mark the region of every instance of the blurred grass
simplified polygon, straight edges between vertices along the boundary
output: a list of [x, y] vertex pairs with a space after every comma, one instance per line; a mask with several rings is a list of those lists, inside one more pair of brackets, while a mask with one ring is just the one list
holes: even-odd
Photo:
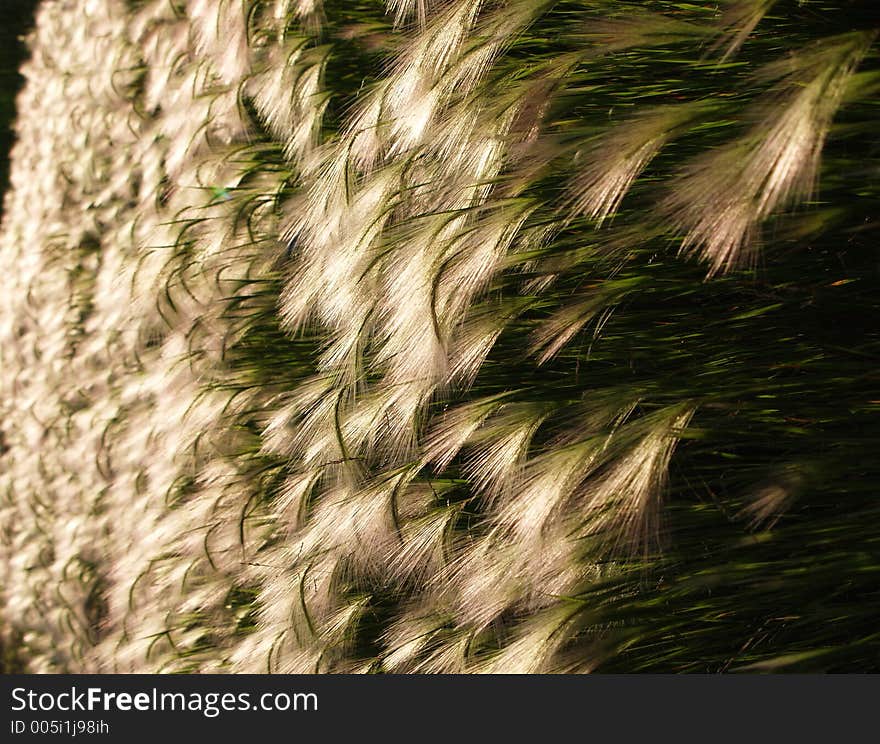
[[[26, 48], [21, 38], [32, 25], [37, 0], [0, 0], [0, 197], [4, 196], [9, 183], [9, 153], [14, 141], [13, 127], [16, 113], [15, 99], [23, 81], [19, 73], [19, 68], [26, 55]], [[0, 675], [26, 671], [16, 644], [4, 645], [0, 641]], [[3, 198], [0, 198], [0, 217], [3, 213]]]

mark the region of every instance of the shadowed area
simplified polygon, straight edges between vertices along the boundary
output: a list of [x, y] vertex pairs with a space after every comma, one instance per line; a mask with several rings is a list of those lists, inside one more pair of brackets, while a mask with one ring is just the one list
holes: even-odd
[[[15, 97], [23, 81], [19, 73], [19, 67], [25, 55], [25, 45], [20, 39], [33, 24], [33, 13], [37, 0], [5, 0], [0, 7], [0, 194], [4, 193], [8, 185], [9, 165], [8, 153], [15, 138], [11, 129], [15, 116]], [[3, 208], [0, 202], [0, 215]]]

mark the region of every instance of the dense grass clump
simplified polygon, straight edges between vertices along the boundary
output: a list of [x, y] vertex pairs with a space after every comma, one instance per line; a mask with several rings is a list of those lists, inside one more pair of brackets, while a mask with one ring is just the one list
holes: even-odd
[[734, 0], [692, 3], [561, 0], [330, 2], [284, 0], [84, 1], [42, 4], [30, 47], [0, 253], [0, 486], [3, 655], [36, 671], [312, 672], [876, 671], [880, 665], [874, 609], [880, 599], [880, 510], [872, 491], [880, 476], [877, 384], [880, 158], [876, 137], [880, 17], [870, 3], [842, 0]]

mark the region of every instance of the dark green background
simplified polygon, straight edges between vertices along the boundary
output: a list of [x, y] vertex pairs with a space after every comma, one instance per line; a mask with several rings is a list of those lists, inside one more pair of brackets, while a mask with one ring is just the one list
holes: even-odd
[[[9, 150], [13, 141], [12, 127], [15, 116], [15, 98], [22, 81], [18, 71], [26, 52], [25, 46], [20, 37], [28, 31], [32, 24], [34, 8], [37, 0], [0, 0], [0, 193], [5, 192], [8, 181], [9, 164], [8, 160]], [[2, 212], [2, 203], [0, 203], [0, 212]]]

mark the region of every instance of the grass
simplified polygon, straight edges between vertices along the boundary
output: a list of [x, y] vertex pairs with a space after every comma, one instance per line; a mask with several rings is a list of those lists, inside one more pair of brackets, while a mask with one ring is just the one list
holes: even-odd
[[41, 9], [22, 101], [17, 181], [2, 239], [0, 271], [10, 278], [0, 318], [2, 457], [6, 639], [28, 638], [21, 652], [31, 671], [586, 672], [874, 671], [880, 662], [873, 612], [877, 599], [876, 415], [877, 277], [876, 17], [866, 2], [652, 3], [511, 1], [433, 5], [422, 23], [418, 3], [324, 3], [322, 13], [276, 15], [272, 4], [216, 2], [188, 10], [172, 3], [135, 3], [82, 19], [53, 4]]

